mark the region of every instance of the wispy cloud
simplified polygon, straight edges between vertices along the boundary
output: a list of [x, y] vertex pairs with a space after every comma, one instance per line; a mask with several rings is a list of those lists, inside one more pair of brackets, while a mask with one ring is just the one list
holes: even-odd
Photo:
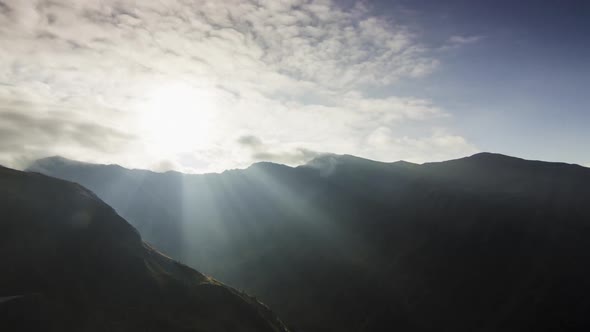
[[456, 44], [461, 45], [470, 44], [478, 42], [483, 39], [483, 36], [464, 36], [454, 35], [456, 36], [451, 36], [448, 41], [452, 44]]
[[440, 48], [440, 50], [445, 51], [454, 50], [473, 44], [479, 43], [485, 39], [485, 36], [477, 35], [455, 35], [448, 38], [444, 44]]
[[[432, 73], [440, 65], [433, 52], [409, 28], [396, 24], [392, 18], [375, 15], [363, 2], [345, 10], [329, 0], [252, 1], [144, 1], [2, 0], [0, 8], [0, 37], [7, 46], [0, 49], [0, 83], [0, 98], [8, 103], [27, 101], [27, 107], [9, 109], [24, 116], [28, 121], [19, 134], [8, 134], [13, 145], [2, 145], [0, 163], [10, 163], [23, 152], [15, 143], [22, 142], [36, 155], [59, 154], [90, 161], [116, 162], [135, 167], [149, 167], [166, 159], [166, 166], [181, 165], [205, 171], [244, 166], [254, 160], [270, 159], [296, 163], [313, 151], [359, 154], [371, 149], [369, 137], [379, 128], [390, 128], [406, 121], [435, 121], [449, 114], [421, 96], [403, 97], [390, 94], [375, 96], [372, 90]], [[175, 112], [160, 103], [161, 112], [179, 117], [188, 111], [199, 115], [182, 121], [207, 122], [177, 131], [159, 150], [153, 140], [162, 140], [162, 135], [154, 136], [151, 126], [166, 125], [154, 120], [146, 125], [145, 118], [157, 95], [167, 86], [183, 86], [187, 92], [186, 105], [174, 104]], [[254, 153], [237, 139], [245, 135], [256, 135], [275, 147], [292, 147], [292, 151], [265, 150]], [[399, 149], [380, 147], [381, 154], [373, 154], [378, 159], [407, 158]], [[89, 138], [63, 134], [63, 128], [79, 128], [83, 124], [88, 125]], [[474, 37], [450, 37], [453, 43], [470, 43]], [[43, 127], [45, 140], [31, 138]], [[60, 122], [48, 127], [48, 120]], [[168, 126], [184, 125], [173, 121]], [[405, 144], [395, 139], [389, 143]], [[13, 119], [10, 126], [19, 126]]]
[[89, 150], [105, 154], [116, 154], [121, 152], [120, 147], [132, 142], [137, 138], [123, 130], [119, 130], [114, 127], [109, 127], [93, 121], [88, 121], [69, 110], [65, 109], [53, 108], [49, 105], [41, 105], [28, 102], [0, 99], [0, 140], [0, 163], [22, 168], [27, 166], [28, 162], [41, 155], [47, 155], [64, 154], [74, 156], [80, 154], [84, 155]]
[[255, 161], [269, 161], [291, 165], [298, 165], [303, 164], [320, 155], [321, 153], [301, 147], [296, 146], [275, 144], [275, 145], [263, 142], [259, 137], [252, 135], [246, 135], [238, 138], [237, 142], [246, 149], [250, 151], [252, 159]]

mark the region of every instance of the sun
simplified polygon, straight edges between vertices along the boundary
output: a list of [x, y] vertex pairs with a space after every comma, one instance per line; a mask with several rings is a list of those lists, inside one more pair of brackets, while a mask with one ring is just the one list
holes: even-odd
[[141, 111], [142, 125], [144, 134], [150, 149], [166, 154], [187, 152], [193, 149], [207, 144], [213, 127], [216, 108], [216, 103], [213, 94], [204, 89], [198, 89], [184, 83], [173, 83], [156, 87], [151, 90]]

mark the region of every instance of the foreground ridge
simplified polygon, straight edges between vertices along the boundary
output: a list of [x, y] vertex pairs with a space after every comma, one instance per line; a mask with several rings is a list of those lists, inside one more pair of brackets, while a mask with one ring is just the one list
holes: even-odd
[[5, 267], [0, 277], [0, 320], [3, 326], [15, 331], [33, 330], [42, 331], [288, 331], [281, 321], [265, 306], [254, 299], [192, 269], [160, 253], [150, 245], [143, 243], [137, 231], [90, 191], [79, 185], [38, 174], [26, 173], [0, 167], [0, 257]]

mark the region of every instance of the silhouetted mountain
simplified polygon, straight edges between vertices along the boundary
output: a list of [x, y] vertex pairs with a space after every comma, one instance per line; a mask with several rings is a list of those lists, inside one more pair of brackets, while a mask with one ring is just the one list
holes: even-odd
[[[137, 231], [91, 192], [79, 185], [38, 174], [26, 173], [0, 167], [0, 255], [2, 266], [0, 277], [0, 330], [5, 331], [251, 331], [288, 331], [270, 310], [259, 302], [161, 254], [142, 241]], [[71, 163], [75, 168], [83, 164]], [[67, 161], [59, 160], [65, 165]]]
[[298, 331], [539, 331], [588, 330], [590, 303], [590, 242], [590, 169], [575, 165], [530, 161], [494, 154], [484, 153], [457, 160], [419, 165], [405, 162], [383, 163], [350, 156], [324, 155], [303, 166], [294, 168], [270, 163], [258, 163], [244, 170], [227, 171], [220, 174], [195, 175], [129, 170], [117, 166], [83, 164], [52, 158], [37, 161], [30, 169], [77, 182], [89, 187], [131, 222], [147, 240], [168, 254], [225, 282], [257, 295]]

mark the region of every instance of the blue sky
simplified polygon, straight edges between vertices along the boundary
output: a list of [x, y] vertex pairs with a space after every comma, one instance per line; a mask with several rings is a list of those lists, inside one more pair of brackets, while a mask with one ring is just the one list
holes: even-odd
[[0, 164], [21, 168], [33, 159], [56, 154], [88, 162], [115, 163], [130, 167], [193, 172], [221, 171], [265, 160], [294, 165], [301, 164], [323, 152], [346, 153], [383, 161], [405, 160], [419, 162], [453, 159], [486, 150], [533, 159], [590, 164], [589, 148], [590, 101], [587, 90], [590, 85], [589, 46], [590, 4], [585, 1], [533, 1], [399, 0], [395, 1], [305, 0], [216, 1], [206, 0], [135, 1], [131, 0], [30, 0], [0, 0], [0, 85]]
[[501, 152], [531, 158], [585, 163], [589, 156], [587, 145], [590, 140], [590, 97], [587, 92], [590, 85], [590, 41], [587, 34], [590, 30], [590, 3], [586, 1], [456, 1], [422, 1], [384, 2], [375, 6], [384, 12], [405, 9], [415, 14], [402, 16], [409, 24], [414, 24], [431, 43], [440, 43], [449, 35], [473, 35], [483, 37], [480, 41], [460, 51], [446, 55], [439, 70], [427, 78], [404, 87], [408, 94], [424, 88], [424, 95], [454, 113], [456, 127], [482, 150]]

